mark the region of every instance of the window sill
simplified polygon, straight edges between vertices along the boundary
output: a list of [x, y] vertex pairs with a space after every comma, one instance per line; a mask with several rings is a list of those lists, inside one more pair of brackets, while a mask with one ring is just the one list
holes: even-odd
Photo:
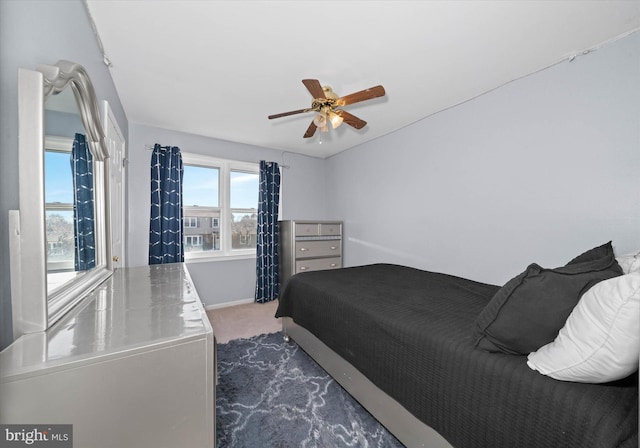
[[225, 261], [229, 261], [249, 259], [255, 259], [257, 254], [251, 253], [249, 254], [221, 255], [204, 256], [194, 257], [187, 257], [185, 254], [185, 263], [189, 264], [194, 263], [214, 262]]

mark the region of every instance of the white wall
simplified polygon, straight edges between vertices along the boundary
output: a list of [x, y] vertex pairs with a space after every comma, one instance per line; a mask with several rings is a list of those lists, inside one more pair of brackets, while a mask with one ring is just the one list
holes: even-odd
[[[220, 158], [251, 162], [270, 160], [289, 167], [282, 169], [282, 183], [281, 187], [282, 203], [281, 219], [326, 219], [324, 160], [320, 159], [258, 147], [157, 128], [133, 123], [129, 123], [129, 161], [127, 171], [128, 181], [128, 266], [139, 266], [148, 264], [148, 244], [150, 197], [150, 168], [151, 152], [144, 146], [156, 144], [178, 146], [182, 151], [209, 155]], [[248, 259], [189, 263], [189, 269], [199, 294], [206, 306], [247, 300], [254, 298], [255, 278], [255, 258]]]
[[593, 52], [514, 82], [468, 102], [435, 115], [389, 135], [327, 159], [328, 213], [345, 221], [345, 265], [391, 262], [463, 276], [500, 285], [534, 261], [551, 268], [565, 263], [580, 252], [611, 240], [619, 254], [640, 249], [640, 32]]

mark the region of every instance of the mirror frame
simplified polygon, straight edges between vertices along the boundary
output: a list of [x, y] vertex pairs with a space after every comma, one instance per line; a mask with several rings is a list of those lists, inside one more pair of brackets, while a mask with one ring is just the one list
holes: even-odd
[[[79, 64], [60, 59], [55, 65], [40, 65], [36, 71], [20, 68], [18, 73], [19, 101], [19, 214], [10, 220], [10, 237], [13, 241], [11, 254], [12, 266], [11, 274], [14, 335], [18, 335], [46, 330], [77, 304], [92, 290], [112, 274], [110, 239], [108, 149], [100, 119], [95, 91], [86, 70]], [[62, 91], [68, 87], [72, 88], [94, 160], [94, 184], [96, 251], [96, 267], [71, 280], [49, 295], [47, 283], [44, 168], [45, 141], [44, 120], [44, 106], [46, 98]]]

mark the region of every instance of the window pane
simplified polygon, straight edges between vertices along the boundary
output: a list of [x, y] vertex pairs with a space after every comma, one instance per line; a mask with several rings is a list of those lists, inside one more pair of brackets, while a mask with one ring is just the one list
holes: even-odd
[[256, 245], [257, 223], [257, 213], [236, 212], [232, 212], [232, 249], [255, 249]]
[[45, 151], [45, 203], [56, 203], [73, 204], [74, 200], [73, 189], [73, 179], [70, 161], [70, 153], [57, 152], [51, 151]]
[[73, 179], [70, 161], [70, 153], [65, 152], [45, 151], [45, 217], [47, 252], [47, 272], [74, 271], [75, 251], [73, 212], [74, 195], [73, 188]]
[[217, 251], [221, 249], [219, 229], [212, 226], [214, 219], [219, 219], [220, 213], [218, 208], [219, 202], [219, 168], [188, 165], [184, 165], [183, 185], [184, 249], [185, 253], [192, 252], [198, 252]]
[[221, 249], [220, 244], [220, 230], [219, 226], [214, 226], [219, 220], [220, 213], [219, 209], [210, 207], [190, 206], [183, 207], [184, 223], [183, 229], [184, 235], [184, 252], [195, 252], [218, 251]]
[[183, 184], [183, 206], [219, 207], [219, 169], [189, 165], [184, 165]]
[[69, 209], [56, 209], [54, 210], [46, 209], [46, 230], [47, 252], [47, 268], [49, 272], [54, 271], [74, 270], [75, 251], [73, 217], [73, 211], [70, 206]]
[[242, 208], [247, 209], [256, 209], [258, 201], [258, 186], [259, 178], [258, 174], [238, 171], [231, 171], [230, 176], [230, 204], [231, 208], [238, 209]]

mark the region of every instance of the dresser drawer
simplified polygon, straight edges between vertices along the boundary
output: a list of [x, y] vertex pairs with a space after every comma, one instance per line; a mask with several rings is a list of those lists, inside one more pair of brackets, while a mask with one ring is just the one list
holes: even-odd
[[319, 223], [295, 223], [295, 236], [315, 236], [319, 235]]
[[341, 236], [341, 223], [295, 223], [295, 236]]
[[341, 240], [310, 240], [308, 241], [296, 241], [295, 246], [295, 259], [304, 258], [308, 258], [332, 256], [341, 256]]
[[296, 260], [296, 273], [304, 272], [309, 271], [315, 271], [342, 268], [342, 261], [340, 257], [336, 257], [334, 258], [308, 259], [309, 260]]
[[319, 231], [319, 235], [326, 236], [334, 235], [336, 236], [340, 236], [341, 234], [341, 225], [339, 224], [331, 223], [333, 224], [322, 223], [320, 226]]

